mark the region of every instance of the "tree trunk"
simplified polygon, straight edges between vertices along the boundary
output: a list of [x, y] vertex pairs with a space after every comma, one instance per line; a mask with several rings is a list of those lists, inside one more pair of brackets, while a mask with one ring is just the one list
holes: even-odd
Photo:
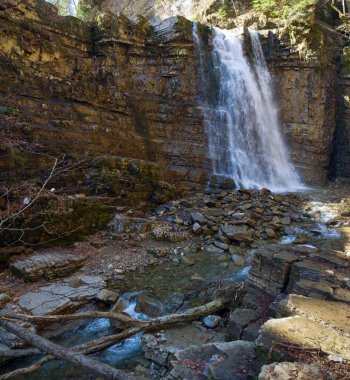
[[85, 356], [70, 349], [65, 348], [57, 344], [53, 343], [42, 337], [26, 330], [15, 323], [0, 319], [0, 326], [11, 332], [19, 337], [29, 344], [39, 349], [44, 353], [51, 355], [55, 358], [65, 360], [79, 367], [82, 367], [107, 379], [131, 380], [135, 380], [135, 377], [96, 360], [88, 358]]

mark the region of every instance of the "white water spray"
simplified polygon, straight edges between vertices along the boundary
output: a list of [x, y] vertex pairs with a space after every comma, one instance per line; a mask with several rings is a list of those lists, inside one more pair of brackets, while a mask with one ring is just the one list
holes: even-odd
[[[275, 191], [289, 191], [303, 188], [299, 177], [289, 160], [287, 150], [280, 131], [277, 108], [273, 100], [271, 77], [268, 70], [259, 37], [258, 32], [250, 31], [253, 55], [253, 65], [249, 64], [244, 54], [242, 40], [231, 31], [215, 28], [215, 36], [213, 42], [214, 77], [219, 86], [217, 99], [205, 108], [206, 127], [209, 141], [209, 151], [212, 164], [213, 174], [233, 179], [238, 187], [259, 189], [265, 187]], [[199, 38], [194, 27], [194, 37], [200, 49]]]

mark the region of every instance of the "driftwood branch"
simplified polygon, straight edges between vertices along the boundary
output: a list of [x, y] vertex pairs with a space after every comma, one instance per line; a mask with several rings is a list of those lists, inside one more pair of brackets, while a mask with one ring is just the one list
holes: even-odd
[[24, 356], [37, 355], [41, 355], [42, 353], [41, 351], [35, 348], [29, 348], [27, 349], [16, 349], [0, 350], [0, 358], [5, 359], [12, 359], [19, 358]]
[[39, 349], [43, 352], [57, 359], [65, 360], [79, 367], [82, 367], [98, 375], [108, 379], [131, 380], [135, 380], [135, 377], [121, 370], [116, 369], [108, 365], [87, 357], [82, 354], [54, 343], [38, 335], [28, 331], [15, 323], [4, 320], [0, 320], [0, 326], [4, 328], [8, 331], [16, 335], [22, 339], [27, 343]]
[[45, 364], [52, 360], [54, 360], [54, 356], [48, 356], [41, 359], [32, 365], [31, 365], [27, 367], [17, 369], [5, 374], [1, 375], [0, 376], [0, 380], [8, 380], [18, 376], [28, 374], [33, 372], [39, 369]]
[[[76, 365], [92, 370], [91, 366], [95, 368], [94, 372], [111, 379], [121, 379], [130, 380], [135, 378], [121, 371], [84, 356], [102, 351], [129, 337], [141, 332], [152, 332], [168, 328], [176, 324], [188, 321], [192, 321], [207, 315], [215, 313], [227, 307], [234, 309], [240, 301], [245, 291], [245, 284], [239, 284], [234, 288], [234, 292], [229, 292], [230, 296], [221, 298], [200, 306], [189, 309], [183, 312], [168, 315], [143, 321], [137, 321], [123, 314], [111, 312], [88, 312], [69, 315], [65, 315], [39, 317], [29, 316], [21, 314], [2, 314], [0, 317], [0, 325], [36, 348], [32, 349], [12, 350], [3, 353], [4, 357], [21, 357], [26, 354], [36, 355], [34, 354], [44, 353], [50, 355], [40, 360], [31, 366], [16, 370], [4, 375], [0, 376], [0, 380], [10, 379], [18, 375], [33, 372], [51, 360], [60, 359], [66, 360]], [[28, 332], [11, 321], [4, 319], [9, 317], [32, 322], [52, 322], [78, 319], [95, 318], [107, 318], [122, 321], [133, 326], [119, 333], [94, 340], [79, 346], [69, 349], [64, 348], [45, 339], [35, 334]]]
[[112, 320], [116, 320], [127, 324], [142, 325], [147, 323], [144, 321], [136, 320], [131, 318], [128, 314], [124, 313], [107, 312], [93, 311], [85, 312], [73, 314], [62, 315], [58, 315], [36, 316], [24, 314], [10, 313], [0, 312], [0, 318], [4, 319], [8, 319], [17, 320], [35, 323], [44, 323], [63, 322], [68, 321], [89, 319], [96, 318], [104, 318]]

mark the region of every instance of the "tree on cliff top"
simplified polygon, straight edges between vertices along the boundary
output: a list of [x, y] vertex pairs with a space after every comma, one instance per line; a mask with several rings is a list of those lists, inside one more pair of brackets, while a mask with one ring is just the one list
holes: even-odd
[[302, 57], [309, 59], [314, 53], [315, 40], [321, 43], [322, 36], [318, 34], [315, 24], [316, 7], [318, 2], [317, 0], [252, 0], [252, 6], [254, 10], [265, 15], [269, 21], [271, 23], [277, 26], [280, 35], [287, 35], [290, 39], [292, 44], [296, 46]]
[[79, 0], [45, 0], [48, 2], [54, 5], [58, 8], [59, 14], [60, 14], [65, 16], [70, 15], [74, 16], [77, 15], [79, 3]]

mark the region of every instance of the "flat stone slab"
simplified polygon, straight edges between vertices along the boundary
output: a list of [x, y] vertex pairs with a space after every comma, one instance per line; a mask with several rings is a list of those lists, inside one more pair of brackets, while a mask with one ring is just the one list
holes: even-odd
[[48, 252], [36, 254], [23, 260], [18, 260], [11, 264], [11, 272], [18, 277], [22, 278], [26, 281], [35, 281], [42, 279], [50, 280], [56, 278], [65, 277], [71, 274], [81, 267], [85, 261], [85, 258], [70, 254], [64, 254], [56, 252]]
[[314, 298], [291, 294], [285, 300], [281, 301], [278, 308], [281, 315], [285, 317], [300, 315], [307, 318], [327, 326], [331, 326], [335, 329], [346, 333], [350, 335], [350, 305], [344, 303], [338, 302], [327, 301]]
[[331, 326], [324, 325], [315, 321], [302, 316], [293, 316], [291, 317], [276, 319], [272, 319], [266, 322], [261, 328], [261, 332], [257, 341], [261, 345], [265, 346], [269, 348], [275, 342], [279, 342], [304, 347], [321, 348], [324, 352], [338, 356], [350, 362], [350, 335], [338, 330]]
[[281, 362], [283, 363], [275, 363], [268, 365], [263, 366], [261, 371], [259, 375], [259, 380], [269, 380], [273, 379], [284, 380], [289, 380], [293, 379], [302, 380], [329, 380], [334, 379], [334, 375], [330, 374], [328, 370], [320, 368], [314, 365], [311, 365], [300, 363]]
[[81, 285], [77, 287], [74, 287], [66, 283], [49, 285], [45, 287], [41, 287], [38, 291], [27, 293], [19, 297], [18, 305], [33, 315], [41, 315], [56, 314], [73, 310], [95, 298], [100, 291], [106, 286], [101, 276], [83, 276], [77, 276]]
[[194, 322], [195, 323], [180, 325], [167, 330], [163, 333], [153, 334], [144, 334], [142, 338], [142, 349], [146, 357], [159, 364], [165, 366], [169, 363], [169, 360], [173, 353], [191, 346], [201, 346], [201, 345], [216, 341], [224, 341], [224, 333], [217, 333], [214, 331]]
[[196, 347], [192, 347], [179, 351], [174, 354], [174, 359], [170, 361], [173, 367], [166, 380], [183, 380], [187, 379], [196, 380], [204, 380], [208, 379], [215, 380], [232, 380], [237, 379], [244, 380], [250, 378], [254, 372], [252, 363], [255, 357], [255, 346], [253, 343], [244, 341], [233, 341], [235, 342], [212, 343]]

